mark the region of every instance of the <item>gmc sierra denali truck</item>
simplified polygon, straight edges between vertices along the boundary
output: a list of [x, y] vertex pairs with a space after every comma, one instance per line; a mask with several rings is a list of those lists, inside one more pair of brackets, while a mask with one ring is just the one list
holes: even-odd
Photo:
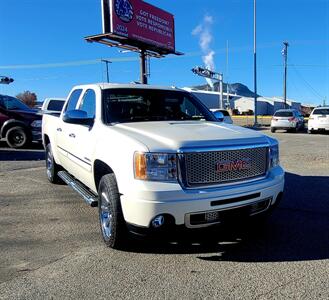
[[60, 116], [44, 115], [42, 126], [43, 143], [46, 150], [46, 167], [48, 180], [53, 183], [62, 180], [73, 188], [92, 206], [98, 206], [100, 227], [103, 239], [109, 247], [118, 248], [124, 245], [130, 232], [142, 235], [180, 228], [188, 230], [215, 225], [232, 216], [251, 216], [270, 212], [281, 198], [284, 188], [284, 171], [279, 164], [279, 155], [278, 142], [274, 139], [255, 131], [221, 122], [196, 98], [189, 92], [179, 89], [144, 85], [122, 84], [92, 84], [74, 87], [67, 99]]

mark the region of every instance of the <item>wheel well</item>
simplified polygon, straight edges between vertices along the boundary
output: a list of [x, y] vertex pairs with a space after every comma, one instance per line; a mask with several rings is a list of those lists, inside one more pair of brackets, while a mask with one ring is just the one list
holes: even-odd
[[107, 174], [114, 173], [112, 169], [106, 164], [102, 161], [100, 160], [96, 160], [94, 163], [94, 178], [96, 189], [98, 189], [99, 184], [102, 177]]
[[3, 126], [1, 130], [1, 136], [4, 137], [5, 137], [9, 129], [13, 128], [14, 127], [22, 127], [26, 132], [28, 129], [25, 123], [18, 121], [15, 120], [13, 121], [10, 120], [9, 122], [7, 121]]
[[43, 141], [44, 139], [44, 144], [45, 148], [50, 142], [50, 140], [48, 136], [48, 135], [44, 135]]

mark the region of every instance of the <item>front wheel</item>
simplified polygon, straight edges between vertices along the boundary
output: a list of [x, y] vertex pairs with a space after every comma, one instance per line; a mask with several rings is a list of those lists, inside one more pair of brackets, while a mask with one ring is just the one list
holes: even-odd
[[22, 148], [27, 145], [30, 141], [29, 137], [26, 131], [23, 127], [17, 126], [12, 128], [11, 128], [7, 131], [6, 136], [7, 144], [12, 148]]
[[61, 169], [60, 165], [56, 164], [55, 160], [54, 159], [51, 147], [51, 146], [50, 142], [46, 147], [46, 167], [47, 177], [50, 183], [60, 183], [61, 181], [61, 180], [57, 173]]
[[107, 174], [102, 177], [99, 186], [98, 194], [99, 200], [98, 206], [99, 208], [99, 218], [102, 236], [104, 241], [107, 246], [111, 248], [118, 249], [122, 248], [126, 243], [128, 239], [127, 228], [124, 219], [122, 211], [120, 199], [120, 195], [118, 189], [115, 176], [114, 174]]

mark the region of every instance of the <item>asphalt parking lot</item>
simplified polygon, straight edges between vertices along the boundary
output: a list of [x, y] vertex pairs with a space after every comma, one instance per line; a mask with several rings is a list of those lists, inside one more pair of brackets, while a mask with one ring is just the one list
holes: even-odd
[[147, 242], [137, 241], [126, 251], [111, 250], [104, 246], [99, 232], [97, 210], [86, 205], [75, 192], [65, 185], [50, 185], [45, 175], [43, 150], [38, 145], [26, 150], [11, 150], [0, 142], [0, 299], [70, 299], [74, 298], [123, 299], [298, 299], [329, 299], [329, 135], [279, 132], [271, 134], [267, 128], [263, 132], [280, 140], [281, 163], [286, 170], [286, 188], [283, 202], [263, 226], [251, 223], [221, 228], [206, 236], [197, 234], [165, 242]]

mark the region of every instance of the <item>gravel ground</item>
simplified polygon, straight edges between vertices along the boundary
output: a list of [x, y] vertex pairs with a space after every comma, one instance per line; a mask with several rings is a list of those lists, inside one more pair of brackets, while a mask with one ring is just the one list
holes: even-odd
[[70, 299], [74, 298], [93, 299], [269, 299], [329, 299], [329, 135], [288, 134], [282, 131], [272, 134], [265, 128], [264, 133], [278, 138], [280, 142], [281, 162], [286, 170], [286, 192], [284, 200], [265, 225], [249, 224], [221, 228], [206, 235], [198, 234], [176, 238], [170, 242], [137, 241], [126, 251], [118, 251], [105, 248], [100, 237], [96, 209], [90, 208], [66, 185], [50, 185], [46, 180], [42, 149], [35, 147], [26, 151], [12, 151], [0, 144], [0, 299]]

